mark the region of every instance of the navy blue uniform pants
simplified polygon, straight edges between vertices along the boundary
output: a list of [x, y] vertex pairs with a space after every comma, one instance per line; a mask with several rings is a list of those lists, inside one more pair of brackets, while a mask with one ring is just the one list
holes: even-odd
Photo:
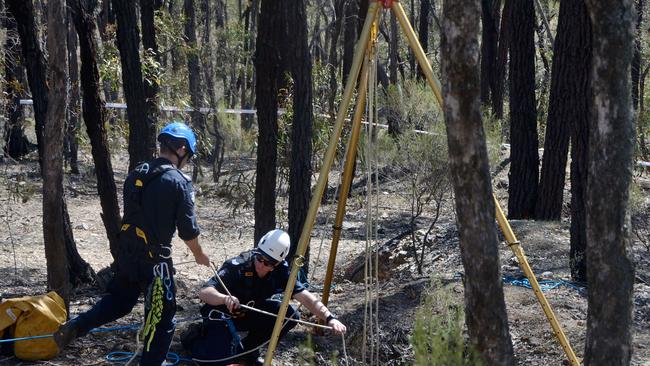
[[[251, 311], [247, 311], [244, 316], [232, 319], [235, 326], [238, 331], [248, 331], [247, 336], [241, 341], [244, 348], [244, 352], [257, 347], [270, 339], [275, 325], [276, 317]], [[253, 306], [259, 309], [270, 313], [277, 314], [281, 306], [281, 301], [268, 299]], [[286, 318], [300, 319], [300, 314], [295, 306], [291, 305], [287, 309]], [[281, 330], [280, 339], [298, 324], [293, 321], [288, 321]], [[253, 352], [242, 358], [246, 360], [254, 359], [258, 357], [258, 352]]]
[[[152, 275], [146, 275], [146, 271], [141, 271], [139, 278], [134, 278], [132, 274], [125, 273], [119, 269], [109, 286], [107, 294], [87, 312], [81, 314], [73, 320], [80, 336], [84, 335], [94, 328], [116, 320], [130, 313], [133, 308], [137, 303], [140, 294], [145, 290], [145, 303], [149, 304], [148, 298], [149, 294], [148, 288], [154, 278], [153, 269], [148, 272]], [[176, 311], [175, 288], [173, 277], [170, 272], [168, 284], [170, 289], [164, 288], [162, 317], [155, 327], [155, 333], [148, 349], [145, 339], [140, 365], [149, 366], [159, 366], [164, 362], [173, 337], [175, 326], [173, 319]], [[150, 310], [150, 306], [145, 306], [145, 320]]]

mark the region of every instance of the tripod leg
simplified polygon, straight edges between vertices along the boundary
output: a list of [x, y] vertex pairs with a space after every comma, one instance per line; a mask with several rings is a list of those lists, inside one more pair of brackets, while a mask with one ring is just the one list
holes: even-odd
[[405, 13], [404, 10], [399, 1], [394, 1], [391, 8], [402, 28], [402, 29], [406, 36], [410, 47], [414, 53], [419, 64], [424, 73], [429, 84], [433, 91], [440, 108], [443, 109], [443, 102], [441, 94], [440, 82], [435, 77], [433, 74], [432, 68]]
[[296, 253], [296, 259], [292, 262], [290, 275], [285, 290], [283, 299], [266, 354], [264, 365], [270, 366], [274, 352], [277, 346], [282, 325], [284, 319], [299, 270], [299, 259], [303, 257], [306, 251], [326, 183], [328, 174], [334, 161], [337, 144], [340, 137], [345, 117], [347, 112], [366, 51], [370, 37], [372, 25], [377, 16], [380, 6], [379, 2], [371, 2], [355, 52], [352, 65], [344, 91], [342, 101], [338, 111], [336, 121], [319, 175], [316, 187], [312, 195], [308, 212], [302, 230]]

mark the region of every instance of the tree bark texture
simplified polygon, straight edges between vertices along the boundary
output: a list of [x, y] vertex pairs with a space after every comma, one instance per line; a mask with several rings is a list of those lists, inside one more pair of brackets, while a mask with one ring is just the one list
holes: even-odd
[[199, 61], [199, 50], [197, 42], [196, 29], [196, 18], [194, 0], [184, 0], [184, 12], [185, 18], [184, 31], [185, 41], [189, 51], [187, 55], [188, 78], [190, 98], [193, 110], [191, 114], [192, 125], [195, 131], [200, 134], [206, 130], [204, 116], [199, 110], [202, 104], [201, 81], [201, 67]]
[[79, 123], [80, 107], [79, 80], [79, 66], [77, 57], [78, 41], [77, 36], [72, 19], [72, 13], [68, 8], [67, 13], [67, 43], [69, 78], [70, 94], [66, 117], [65, 151], [66, 159], [70, 165], [70, 169], [73, 174], [79, 174], [78, 159], [78, 154], [77, 133]]
[[353, 0], [349, 1], [346, 1], [345, 9], [344, 28], [343, 53], [342, 72], [342, 80], [346, 80], [351, 67], [354, 54], [355, 45], [357, 40], [358, 6], [358, 0]]
[[258, 125], [258, 138], [254, 211], [255, 215], [254, 244], [268, 231], [275, 228], [276, 224], [275, 206], [276, 200], [277, 151], [278, 135], [277, 108], [278, 87], [283, 69], [281, 65], [281, 53], [282, 43], [286, 41], [283, 36], [286, 23], [281, 2], [273, 0], [262, 0], [260, 12], [259, 30], [257, 36], [257, 45], [254, 59], [258, 80], [256, 87], [256, 102]]
[[501, 0], [481, 0], [481, 6], [482, 14], [481, 18], [482, 28], [481, 37], [482, 35], [481, 46], [481, 100], [483, 105], [489, 105], [490, 101], [490, 91], [495, 88], [496, 77], [497, 53], [498, 41], [499, 19]]
[[635, 23], [636, 29], [634, 43], [634, 49], [631, 67], [631, 76], [632, 104], [635, 111], [638, 110], [639, 102], [639, 87], [641, 63], [641, 47], [642, 27], [644, 7], [644, 0], [635, 0], [636, 25]]
[[[290, 60], [294, 91], [293, 100], [293, 111], [291, 143], [291, 161], [288, 209], [289, 233], [292, 243], [289, 254], [290, 259], [295, 254], [310, 203], [312, 168], [311, 164], [312, 146], [312, 132], [313, 126], [311, 60], [308, 42], [306, 0], [297, 0], [284, 3], [287, 8], [288, 34], [291, 40], [290, 45], [287, 49], [286, 59]], [[309, 267], [305, 267], [306, 274]]]
[[633, 51], [634, 31], [634, 18], [633, 1], [587, 0], [587, 7], [592, 24], [593, 58], [592, 68], [593, 108], [590, 129], [588, 178], [586, 195], [587, 209], [587, 276], [589, 288], [588, 299], [588, 318], [584, 365], [629, 365], [632, 351], [631, 343], [634, 272], [631, 256], [630, 222], [628, 203], [634, 155], [634, 126], [630, 90], [630, 69]]
[[6, 5], [16, 21], [17, 29], [20, 36], [20, 40], [22, 51], [22, 59], [26, 68], [29, 83], [32, 96], [35, 121], [35, 131], [39, 152], [39, 160], [42, 166], [43, 152], [43, 131], [46, 118], [48, 101], [47, 78], [47, 63], [41, 48], [35, 20], [35, 14], [32, 0], [6, 0]]
[[339, 70], [338, 50], [339, 44], [339, 40], [344, 20], [344, 12], [346, 4], [346, 0], [338, 0], [334, 3], [335, 9], [333, 24], [332, 23], [331, 30], [328, 59], [329, 77], [329, 86], [328, 107], [328, 113], [334, 116], [336, 112], [335, 107], [335, 103], [338, 87], [337, 77]]
[[63, 228], [64, 224], [60, 209], [63, 198], [63, 156], [64, 124], [68, 99], [67, 80], [68, 76], [67, 53], [65, 45], [67, 37], [67, 26], [65, 21], [66, 11], [65, 0], [49, 0], [47, 5], [48, 23], [48, 31], [47, 48], [49, 56], [49, 78], [53, 97], [47, 105], [47, 117], [44, 128], [43, 163], [42, 169], [43, 181], [43, 230], [45, 253], [47, 264], [48, 289], [56, 291], [64, 300], [67, 306], [69, 304], [70, 288], [67, 259], [65, 253], [65, 240]]
[[[142, 43], [145, 54], [147, 58], [152, 58], [157, 64], [161, 63], [158, 47], [156, 40], [156, 34], [154, 20], [154, 14], [156, 7], [155, 0], [140, 0], [140, 5], [141, 17], [140, 17], [142, 32]], [[150, 122], [149, 128], [152, 129], [149, 133], [156, 136], [156, 130], [158, 111], [158, 94], [160, 89], [157, 78], [157, 71], [153, 69], [149, 74], [144, 74], [144, 92], [147, 117]], [[155, 142], [154, 144], [154, 152], [155, 150]]]
[[109, 240], [111, 255], [116, 258], [118, 247], [117, 235], [119, 231], [121, 219], [116, 187], [111, 160], [106, 127], [107, 117], [104, 101], [101, 94], [101, 81], [99, 75], [97, 41], [95, 37], [96, 27], [94, 16], [94, 8], [89, 7], [91, 2], [86, 0], [68, 0], [74, 12], [74, 22], [79, 36], [81, 63], [81, 86], [83, 94], [83, 117], [91, 144], [97, 182], [97, 187], [102, 209], [101, 217]]
[[140, 162], [152, 159], [156, 151], [156, 143], [155, 126], [147, 113], [147, 108], [139, 50], [140, 38], [137, 23], [135, 4], [132, 0], [112, 0], [117, 22], [117, 42], [120, 54], [124, 95], [127, 103], [127, 114], [129, 122], [129, 172]]
[[510, 45], [509, 85], [510, 103], [510, 133], [511, 145], [510, 158], [508, 216], [512, 219], [526, 219], [534, 217], [538, 185], [538, 168], [539, 162], [535, 94], [535, 57], [534, 34], [534, 7], [532, 1], [514, 1], [512, 5], [512, 37]]
[[591, 33], [583, 0], [566, 0], [561, 2], [553, 55], [550, 98], [542, 167], [536, 207], [536, 220], [559, 220], [562, 212], [566, 167], [571, 127], [572, 123], [586, 123], [590, 112], [588, 107], [589, 87], [589, 69], [591, 61]]
[[460, 234], [460, 246], [465, 275], [465, 313], [470, 340], [481, 354], [487, 365], [514, 365], [513, 348], [510, 338], [501, 278], [499, 271], [498, 244], [494, 221], [495, 208], [493, 204], [486, 143], [481, 118], [478, 28], [480, 6], [478, 0], [458, 0], [445, 3], [443, 11], [442, 62], [444, 109], [448, 142], [450, 166], [456, 201], [457, 220]]

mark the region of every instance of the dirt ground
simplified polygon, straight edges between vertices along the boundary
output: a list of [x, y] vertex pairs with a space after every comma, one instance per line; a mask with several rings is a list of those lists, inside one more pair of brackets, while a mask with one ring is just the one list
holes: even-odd
[[[312, 360], [317, 365], [342, 364], [363, 364], [364, 329], [375, 336], [379, 365], [407, 365], [413, 363], [413, 351], [408, 341], [413, 329], [414, 313], [431, 278], [439, 279], [458, 303], [463, 303], [462, 268], [456, 227], [448, 208], [435, 227], [433, 240], [427, 247], [422, 273], [418, 273], [414, 262], [404, 249], [411, 236], [395, 241], [382, 258], [382, 279], [372, 295], [378, 294], [378, 329], [364, 326], [365, 284], [344, 279], [344, 274], [365, 249], [366, 209], [363, 196], [350, 199], [335, 269], [335, 280], [329, 306], [348, 327], [344, 349], [341, 337], [330, 335], [313, 335], [305, 326], [298, 326], [284, 339], [275, 355], [275, 365], [306, 364], [304, 347], [311, 337], [315, 353]], [[2, 298], [39, 294], [46, 292], [46, 266], [44, 257], [42, 231], [42, 196], [34, 158], [19, 163], [5, 160], [0, 165], [0, 285]], [[518, 365], [562, 365], [568, 363], [532, 291], [527, 288], [505, 284], [504, 288], [511, 334]], [[200, 240], [214, 262], [219, 263], [252, 246], [253, 212], [251, 207], [234, 211], [228, 200], [218, 194], [218, 186], [200, 181], [197, 186], [197, 211], [202, 233]], [[100, 212], [92, 164], [88, 155], [83, 155], [81, 161], [82, 174], [78, 176], [67, 175], [65, 184], [68, 206], [78, 250], [97, 272], [111, 262]], [[565, 222], [547, 223], [515, 221], [512, 225], [536, 274], [553, 279], [568, 279], [569, 224]], [[47, 362], [22, 362], [10, 356], [0, 356], [0, 364], [98, 365], [113, 364], [104, 358], [112, 351], [134, 351], [136, 342], [135, 331], [117, 331], [93, 334], [75, 341], [56, 358]], [[634, 314], [633, 365], [650, 365], [650, 249], [636, 243], [633, 248], [638, 278], [634, 286]], [[581, 359], [584, 347], [587, 315], [586, 290], [572, 286], [560, 286], [544, 292], [576, 353]], [[182, 319], [195, 317], [200, 306], [195, 292], [211, 274], [210, 269], [191, 263], [193, 256], [177, 238], [174, 245], [179, 310], [176, 317]], [[407, 228], [409, 207], [399, 194], [402, 188], [398, 180], [393, 180], [381, 186], [377, 218], [377, 243], [382, 244], [396, 237]], [[329, 248], [335, 206], [327, 203], [322, 208], [312, 235], [311, 270], [315, 275], [311, 282], [311, 290], [320, 294]], [[87, 310], [102, 295], [94, 286], [77, 290], [70, 310], [74, 314]], [[508, 246], [501, 244], [500, 251], [503, 275], [522, 277]], [[132, 314], [109, 326], [134, 324], [142, 321], [142, 306], [140, 302]], [[113, 159], [119, 189], [125, 178], [125, 157]], [[177, 336], [187, 323], [180, 323], [171, 350], [185, 356]], [[286, 201], [280, 198], [277, 206], [285, 209], [278, 217], [286, 222]], [[424, 228], [432, 216], [426, 211], [420, 222]], [[233, 161], [225, 169], [231, 169], [243, 160]], [[644, 193], [647, 210], [650, 193], [647, 189]]]

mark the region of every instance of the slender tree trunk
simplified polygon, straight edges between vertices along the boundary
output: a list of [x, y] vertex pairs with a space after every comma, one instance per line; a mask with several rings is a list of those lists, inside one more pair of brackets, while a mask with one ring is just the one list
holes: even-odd
[[24, 132], [24, 115], [20, 100], [23, 96], [24, 72], [21, 66], [22, 61], [20, 55], [19, 49], [20, 45], [16, 27], [16, 23], [12, 16], [7, 13], [3, 20], [3, 24], [6, 30], [5, 48], [5, 62], [4, 66], [5, 74], [5, 89], [6, 96], [5, 115], [7, 119], [4, 132], [4, 152], [12, 158], [17, 159], [27, 154], [33, 150]]
[[[32, 1], [16, 0], [7, 0], [6, 4], [16, 20], [22, 46], [22, 54], [26, 64], [27, 74], [34, 104], [36, 126], [41, 126], [39, 131], [37, 127], [37, 137], [42, 131], [45, 124], [48, 108], [49, 90], [46, 82], [47, 64], [40, 47], [38, 36], [34, 21], [35, 15]], [[83, 283], [91, 283], [94, 279], [94, 273], [91, 267], [80, 256], [77, 250], [67, 209], [65, 198], [62, 195], [56, 206], [63, 221], [62, 225], [70, 280], [73, 286]], [[43, 156], [44, 145], [39, 143], [39, 155]]]
[[479, 46], [477, 25], [480, 17], [479, 0], [457, 0], [445, 3], [443, 11], [442, 60], [444, 107], [449, 153], [450, 167], [456, 202], [457, 219], [460, 235], [460, 246], [465, 275], [464, 291], [466, 320], [470, 341], [481, 354], [486, 365], [514, 365], [513, 346], [510, 338], [501, 278], [499, 271], [498, 244], [494, 221], [495, 208], [493, 204], [486, 142], [481, 120], [480, 83], [478, 55]]
[[639, 102], [639, 82], [641, 63], [641, 45], [643, 14], [644, 0], [635, 0], [635, 6], [636, 14], [637, 18], [636, 23], [636, 30], [634, 42], [634, 50], [631, 67], [631, 78], [632, 102], [634, 110], [638, 110]]
[[589, 286], [587, 331], [584, 362], [586, 366], [595, 365], [629, 365], [632, 352], [632, 323], [634, 271], [631, 257], [630, 220], [628, 204], [634, 157], [634, 126], [631, 101], [629, 75], [633, 52], [634, 30], [633, 1], [587, 0], [587, 7], [592, 24], [593, 60], [592, 66], [593, 88], [593, 119], [591, 117], [588, 177], [586, 194], [587, 212], [587, 277]]
[[199, 61], [199, 48], [197, 43], [196, 28], [196, 20], [194, 0], [184, 0], [184, 12], [185, 18], [184, 31], [185, 41], [189, 51], [187, 55], [188, 78], [190, 98], [193, 110], [191, 113], [192, 124], [195, 130], [200, 133], [205, 132], [206, 128], [204, 116], [199, 110], [202, 104], [201, 85], [201, 69]]
[[[308, 43], [306, 0], [284, 2], [287, 7], [288, 33], [291, 40], [286, 57], [291, 63], [294, 90], [293, 101], [293, 107], [294, 111], [292, 123], [291, 150], [291, 162], [288, 211], [289, 225], [289, 233], [292, 245], [288, 257], [292, 258], [296, 251], [309, 206], [311, 191], [311, 184], [312, 168], [311, 164], [312, 146], [312, 132], [313, 126], [311, 60]], [[304, 269], [306, 275], [309, 269], [308, 264]]]
[[79, 122], [80, 109], [79, 80], [79, 68], [77, 56], [78, 41], [72, 20], [72, 15], [69, 9], [67, 12], [67, 46], [69, 66], [70, 98], [67, 110], [65, 144], [66, 157], [69, 162], [72, 174], [79, 174], [78, 159], [78, 154], [77, 133]]
[[515, 1], [512, 5], [512, 40], [510, 47], [509, 87], [510, 91], [510, 115], [511, 161], [509, 179], [509, 189], [508, 216], [513, 219], [528, 219], [534, 217], [538, 186], [538, 169], [539, 163], [535, 95], [535, 74], [534, 17], [534, 9], [532, 1]]
[[[429, 34], [429, 13], [431, 8], [431, 4], [430, 0], [421, 0], [420, 7], [419, 30], [418, 34], [419, 42], [422, 47], [425, 54], [428, 52]], [[418, 63], [417, 70], [417, 78], [420, 80], [424, 80], [425, 76], [421, 68]]]
[[48, 21], [48, 31], [47, 48], [49, 56], [49, 79], [52, 90], [52, 98], [47, 105], [47, 117], [44, 128], [43, 163], [43, 231], [47, 266], [48, 288], [57, 292], [63, 299], [68, 307], [70, 294], [70, 287], [67, 259], [65, 253], [65, 241], [63, 229], [63, 218], [60, 214], [60, 205], [63, 200], [63, 157], [64, 123], [68, 99], [67, 80], [68, 76], [67, 53], [67, 48], [61, 46], [66, 44], [67, 33], [65, 0], [49, 0], [47, 5]]
[[129, 122], [129, 172], [140, 162], [152, 159], [156, 152], [156, 142], [155, 125], [149, 117], [144, 88], [139, 50], [140, 38], [137, 23], [137, 16], [134, 2], [130, 0], [112, 0], [117, 22], [117, 42], [120, 54], [124, 95], [127, 103], [127, 114]]
[[490, 101], [490, 91], [494, 92], [497, 71], [496, 70], [498, 39], [499, 19], [499, 13], [501, 0], [481, 0], [482, 16], [482, 34], [481, 49], [481, 100], [483, 105], [489, 105]]
[[[156, 34], [154, 20], [154, 12], [156, 9], [155, 0], [140, 0], [140, 6], [141, 16], [140, 18], [142, 30], [142, 43], [145, 55], [149, 60], [145, 59], [145, 62], [149, 62], [154, 61], [160, 65], [161, 60], [156, 39]], [[158, 105], [158, 96], [160, 87], [158, 83], [158, 76], [156, 73], [156, 68], [150, 67], [145, 70], [153, 70], [148, 74], [144, 74], [144, 92], [147, 117], [149, 124], [149, 134], [156, 135], [156, 127], [159, 110]], [[155, 150], [155, 141], [154, 143], [154, 152]]]
[[560, 11], [553, 55], [553, 65], [547, 125], [542, 168], [536, 207], [536, 220], [557, 220], [561, 219], [565, 181], [565, 176], [570, 134], [573, 123], [587, 122], [586, 118], [590, 113], [586, 102], [588, 95], [590, 56], [590, 39], [589, 25], [582, 22], [588, 22], [583, 0], [567, 0], [560, 3]]
[[97, 187], [102, 209], [101, 217], [108, 237], [112, 256], [116, 258], [118, 247], [117, 235], [119, 231], [121, 220], [113, 169], [110, 157], [106, 127], [107, 122], [105, 104], [100, 92], [101, 84], [98, 65], [97, 39], [95, 38], [96, 26], [94, 15], [94, 8], [88, 8], [90, 2], [83, 0], [68, 0], [74, 12], [74, 22], [79, 36], [81, 55], [81, 85], [83, 93], [83, 115], [91, 145], [97, 180]]
[[255, 218], [254, 245], [268, 231], [276, 227], [275, 207], [276, 199], [277, 150], [278, 136], [277, 109], [278, 87], [282, 71], [280, 50], [285, 39], [283, 30], [286, 24], [281, 2], [274, 0], [261, 0], [259, 30], [257, 36], [257, 45], [254, 59], [258, 80], [256, 87], [256, 105], [259, 130], [258, 135], [255, 199], [254, 206]]
[[[498, 119], [503, 119], [503, 99], [506, 68], [510, 46], [512, 30], [511, 19], [512, 5], [515, 0], [504, 0], [503, 10], [501, 20], [498, 42], [498, 46], [495, 73], [495, 87], [491, 93], [492, 108], [495, 114]], [[507, 132], [503, 134], [507, 137]], [[508, 141], [508, 137], [504, 140]]]
[[344, 13], [346, 2], [345, 0], [337, 0], [335, 3], [335, 18], [331, 27], [328, 61], [329, 75], [329, 87], [328, 108], [328, 112], [332, 117], [335, 113], [335, 103], [338, 87], [337, 77], [339, 69], [338, 54], [338, 43], [344, 21]]
[[345, 8], [343, 52], [343, 60], [342, 64], [343, 68], [342, 73], [342, 80], [347, 80], [352, 63], [355, 45], [357, 38], [357, 24], [358, 4], [358, 0], [347, 1]]

